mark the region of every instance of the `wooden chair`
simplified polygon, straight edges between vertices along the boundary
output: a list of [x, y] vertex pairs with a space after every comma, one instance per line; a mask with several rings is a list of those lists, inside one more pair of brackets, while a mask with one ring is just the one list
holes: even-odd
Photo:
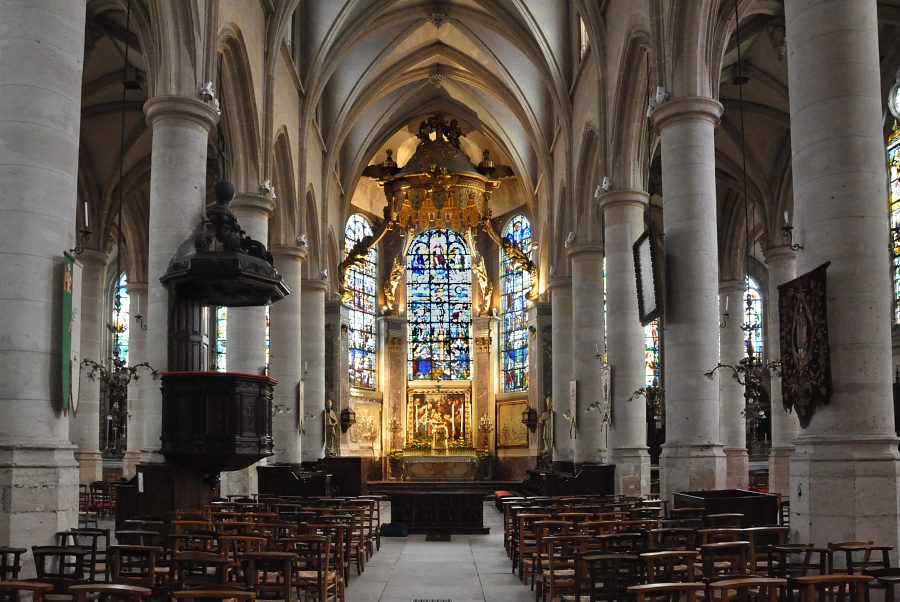
[[[310, 534], [326, 536], [330, 537], [330, 546], [329, 546], [331, 557], [329, 561], [331, 569], [339, 573], [344, 583], [349, 581], [350, 572], [349, 568], [350, 564], [349, 560], [350, 552], [350, 539], [349, 528], [346, 524], [338, 523], [310, 523], [307, 527]], [[296, 545], [294, 545], [294, 551], [296, 551]]]
[[152, 595], [153, 591], [151, 589], [137, 586], [118, 584], [88, 584], [84, 585], [74, 585], [69, 588], [69, 593], [73, 595], [75, 602], [93, 602], [97, 601], [102, 602], [140, 602], [144, 599]]
[[700, 558], [700, 553], [696, 550], [665, 550], [644, 553], [639, 556], [645, 562], [645, 575], [648, 583], [684, 582], [695, 582], [695, 567]]
[[513, 572], [517, 572], [520, 578], [524, 580], [525, 558], [529, 558], [537, 552], [535, 536], [534, 523], [543, 520], [551, 520], [550, 514], [536, 513], [522, 513], [517, 516], [518, 528], [513, 550]]
[[796, 578], [795, 582], [799, 590], [799, 602], [861, 602], [868, 602], [868, 592], [867, 585], [875, 579], [869, 576], [844, 574], [840, 575], [830, 575], [808, 576]]
[[90, 548], [71, 546], [67, 547], [53, 546], [32, 546], [32, 553], [35, 563], [36, 577], [35, 581], [52, 584], [54, 589], [53, 594], [59, 596], [67, 596], [68, 586], [82, 584], [86, 582], [84, 570], [85, 560], [91, 553]]
[[125, 545], [113, 545], [109, 547], [111, 564], [110, 580], [114, 583], [138, 586], [153, 589], [159, 587], [158, 578], [161, 573], [159, 563], [164, 553], [163, 548], [155, 546]]
[[895, 594], [894, 589], [896, 585], [900, 584], [900, 574], [883, 574], [878, 576], [870, 575], [876, 578], [876, 582], [885, 590], [885, 594], [884, 598], [885, 602], [894, 602], [895, 598]]
[[181, 602], [192, 602], [195, 600], [204, 600], [202, 601], [214, 600], [222, 602], [229, 601], [251, 601], [257, 599], [257, 593], [252, 591], [248, 591], [242, 588], [224, 586], [220, 588], [197, 588], [189, 590], [181, 590], [172, 593], [172, 599]]
[[545, 535], [540, 539], [538, 557], [543, 556], [538, 572], [534, 581], [535, 600], [545, 600], [548, 592], [552, 601], [564, 593], [573, 593], [575, 588], [575, 556], [590, 537], [586, 535], [574, 534], [570, 530], [553, 535]]
[[684, 518], [693, 519], [699, 519], [703, 520], [706, 514], [705, 510], [702, 508], [685, 507], [683, 508], [674, 508], [669, 511], [669, 519], [680, 519]]
[[739, 541], [745, 539], [743, 530], [738, 528], [705, 528], [696, 530], [699, 540], [698, 544], [702, 545], [714, 543]]
[[750, 543], [746, 541], [736, 541], [705, 544], [700, 546], [701, 561], [699, 566], [703, 579], [708, 583], [714, 581], [726, 579], [739, 578], [749, 575], [748, 566]]
[[194, 587], [217, 587], [226, 584], [227, 573], [226, 569], [228, 561], [224, 555], [205, 552], [186, 551], [173, 553], [169, 587], [170, 591], [184, 590]]
[[789, 533], [789, 528], [781, 526], [770, 526], [766, 527], [752, 527], [743, 529], [743, 533], [750, 544], [750, 562], [751, 572], [774, 577], [777, 576], [777, 566], [780, 556], [776, 548], [785, 544]]
[[0, 599], [5, 600], [18, 602], [21, 598], [21, 592], [28, 592], [28, 597], [32, 598], [33, 602], [42, 602], [45, 595], [50, 595], [54, 588], [53, 584], [30, 581], [26, 582], [13, 580], [4, 580], [0, 582]]
[[728, 579], [709, 583], [707, 587], [707, 601], [712, 602], [777, 602], [783, 598], [784, 590], [787, 585], [787, 581], [783, 579], [758, 577], [749, 577], [738, 579]]
[[697, 544], [697, 534], [695, 529], [683, 528], [659, 528], [657, 529], [651, 529], [648, 533], [648, 548], [651, 550], [692, 550], [696, 548]]
[[330, 551], [331, 539], [326, 535], [303, 535], [296, 538], [294, 544], [297, 555], [297, 570], [295, 574], [297, 591], [301, 600], [306, 599], [314, 600], [318, 602], [327, 602], [344, 599], [344, 593], [340, 583], [340, 574], [329, 566], [331, 555]]
[[5, 547], [0, 547], [0, 581], [6, 582], [9, 581], [17, 582], [19, 578], [19, 574], [21, 570], [21, 558], [22, 554], [26, 553], [27, 549], [23, 548]]
[[340, 507], [340, 513], [350, 514], [352, 516], [351, 525], [351, 551], [350, 562], [355, 561], [357, 575], [361, 575], [364, 570], [368, 547], [367, 540], [367, 534], [365, 513], [366, 509], [360, 506]]
[[99, 581], [108, 582], [108, 564], [107, 551], [110, 544], [110, 529], [102, 529], [80, 528], [57, 533], [58, 544], [63, 547], [70, 546], [90, 548], [91, 552], [86, 559], [85, 570], [88, 581], [95, 582]]
[[286, 552], [257, 552], [247, 554], [242, 558], [243, 572], [247, 588], [257, 592], [259, 599], [276, 599], [288, 602], [291, 600], [294, 587], [293, 572], [293, 563], [297, 558], [297, 554]]
[[712, 528], [743, 528], [744, 515], [741, 513], [722, 513], [718, 514], [708, 514], [705, 519], [707, 527]]
[[542, 540], [548, 536], [561, 535], [572, 531], [573, 524], [571, 522], [562, 520], [544, 520], [533, 523], [535, 542], [535, 552], [527, 557], [523, 557], [524, 572], [523, 577], [530, 574], [530, 586], [534, 590], [535, 578], [543, 571], [549, 552]]
[[219, 543], [217, 537], [212, 534], [192, 533], [194, 534], [184, 533], [180, 534], [170, 534], [168, 537], [168, 544], [167, 549], [173, 554], [177, 552], [188, 551], [209, 552], [214, 553], [218, 551]]
[[704, 590], [706, 586], [702, 583], [692, 582], [687, 583], [659, 583], [638, 585], [627, 588], [627, 593], [635, 596], [635, 602], [696, 602], [697, 598], [697, 593]]
[[591, 544], [595, 544], [598, 550], [602, 550], [607, 553], [617, 553], [634, 554], [638, 555], [647, 551], [647, 536], [646, 532], [619, 532], [598, 536]]
[[226, 567], [227, 579], [231, 581], [241, 582], [245, 582], [241, 561], [242, 557], [248, 554], [256, 553], [264, 551], [267, 543], [266, 538], [234, 535], [227, 536], [219, 536], [219, 543], [220, 551], [227, 559]]
[[[837, 543], [829, 543], [828, 547], [832, 552], [832, 558], [831, 573], [847, 572], [849, 574], [862, 574], [865, 570], [889, 568], [891, 563], [889, 555], [893, 547], [889, 546], [876, 545], [872, 542], [841, 542]], [[840, 569], [835, 568], [834, 556], [842, 556], [844, 563], [844, 567]]]
[[[571, 596], [564, 592], [560, 600], [578, 602], [601, 600], [626, 600], [626, 590], [638, 583], [640, 572], [640, 560], [638, 556], [626, 554], [607, 554], [595, 552], [585, 552], [575, 555], [574, 590]], [[553, 598], [551, 589], [551, 601]]]

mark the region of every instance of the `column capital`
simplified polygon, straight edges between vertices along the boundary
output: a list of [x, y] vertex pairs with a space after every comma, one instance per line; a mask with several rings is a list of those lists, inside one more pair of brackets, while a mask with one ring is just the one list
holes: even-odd
[[330, 284], [328, 280], [317, 278], [312, 279], [303, 279], [301, 283], [301, 290], [304, 292], [313, 292], [311, 291], [326, 293], [330, 290]]
[[572, 258], [582, 255], [592, 254], [595, 255], [603, 256], [604, 252], [604, 247], [603, 243], [590, 241], [584, 242], [575, 242], [568, 247], [566, 251], [567, 257]]
[[308, 257], [309, 252], [307, 246], [291, 245], [273, 245], [268, 248], [270, 252], [273, 256], [282, 257], [289, 259], [293, 259], [300, 263], [304, 262]]
[[273, 216], [276, 202], [267, 196], [256, 193], [237, 193], [230, 203], [230, 207], [237, 217], [241, 217], [262, 218], [267, 220]]
[[101, 267], [106, 265], [108, 257], [107, 253], [104, 251], [88, 248], [78, 255], [77, 254], [77, 259], [85, 268], [88, 264], [97, 265]]
[[795, 251], [791, 249], [789, 245], [778, 245], [776, 246], [769, 246], [764, 249], [763, 253], [767, 264], [773, 261], [783, 261], [794, 260], [796, 259], [796, 255]]
[[145, 101], [144, 110], [148, 124], [152, 128], [157, 121], [164, 119], [179, 119], [191, 121], [209, 131], [218, 121], [220, 115], [211, 107], [198, 99], [181, 96], [158, 96]]
[[729, 294], [743, 292], [746, 288], [746, 283], [742, 280], [724, 280], [719, 282], [719, 294]]
[[549, 289], [566, 289], [571, 290], [572, 281], [571, 277], [556, 277], [549, 280], [547, 285]]
[[622, 190], [618, 191], [610, 191], [605, 193], [599, 197], [599, 205], [604, 214], [610, 209], [621, 207], [635, 207], [644, 210], [649, 203], [650, 196], [648, 192], [637, 190]]
[[711, 123], [714, 127], [718, 126], [723, 110], [722, 104], [713, 98], [703, 97], [685, 97], [667, 101], [657, 106], [651, 116], [652, 123], [658, 131], [673, 123], [689, 120], [705, 120]]

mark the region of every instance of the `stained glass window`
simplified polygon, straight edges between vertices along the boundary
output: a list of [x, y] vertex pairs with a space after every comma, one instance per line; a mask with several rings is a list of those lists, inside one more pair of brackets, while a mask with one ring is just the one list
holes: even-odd
[[[375, 333], [377, 266], [377, 250], [371, 248], [360, 269], [350, 268], [347, 289], [353, 294], [349, 307], [349, 378], [351, 387], [375, 389], [375, 357], [376, 337]], [[349, 253], [355, 244], [373, 233], [370, 223], [362, 215], [354, 214], [348, 220], [345, 230], [345, 253]]]
[[[526, 391], [529, 385], [528, 368], [528, 344], [525, 303], [527, 294], [530, 290], [530, 277], [527, 271], [514, 263], [506, 253], [501, 251], [501, 284], [502, 288], [501, 307], [502, 320], [501, 353], [503, 359], [502, 372], [503, 383], [502, 388], [504, 392]], [[518, 215], [509, 222], [502, 235], [508, 238], [525, 254], [530, 255], [532, 238], [532, 231], [530, 223], [524, 215]]]
[[763, 345], [763, 328], [762, 330], [763, 310], [762, 295], [758, 284], [754, 278], [748, 277], [748, 294], [750, 299], [749, 308], [746, 302], [744, 308], [744, 324], [750, 326], [744, 345], [751, 345], [755, 356], [762, 361]]
[[887, 152], [889, 171], [889, 203], [892, 255], [892, 276], [894, 295], [894, 321], [900, 324], [900, 129], [896, 120], [888, 141]]
[[452, 230], [434, 229], [420, 234], [413, 239], [407, 255], [407, 284], [409, 375], [410, 380], [461, 380], [470, 378], [470, 336], [472, 317], [472, 273], [470, 252], [462, 236]]
[[215, 345], [214, 366], [217, 371], [222, 372], [226, 371], [227, 311], [227, 307], [219, 307], [216, 309], [215, 338]]
[[114, 355], [122, 361], [125, 366], [128, 366], [129, 344], [129, 322], [130, 300], [127, 290], [127, 276], [123, 273], [116, 283], [113, 294], [113, 303], [112, 322], [115, 329], [112, 342]]
[[660, 379], [661, 372], [660, 359], [659, 320], [655, 320], [644, 327], [645, 365], [645, 386], [655, 386], [661, 384]]

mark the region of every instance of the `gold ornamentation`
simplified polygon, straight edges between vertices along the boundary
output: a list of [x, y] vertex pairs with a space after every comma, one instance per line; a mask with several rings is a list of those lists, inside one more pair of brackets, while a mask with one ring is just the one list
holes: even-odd
[[477, 250], [473, 229], [469, 228], [466, 232], [465, 237], [471, 251], [472, 263], [472, 269], [476, 276], [482, 293], [482, 303], [475, 308], [477, 316], [485, 316], [489, 313], [492, 300], [493, 285], [488, 275], [483, 256]]
[[487, 210], [482, 218], [481, 227], [495, 243], [499, 245], [516, 267], [520, 267], [528, 272], [530, 281], [530, 288], [526, 296], [527, 299], [533, 301], [537, 299], [538, 295], [538, 278], [539, 274], [537, 266], [531, 260], [522, 250], [507, 237], [501, 237], [494, 228], [490, 220], [491, 216], [491, 211]]
[[476, 352], [480, 353], [485, 352], [490, 352], [491, 342], [492, 344], [492, 339], [489, 335], [485, 337], [475, 337], [475, 346]]
[[339, 289], [342, 303], [349, 304], [352, 300], [352, 293], [349, 287], [349, 278], [351, 269], [361, 270], [369, 251], [382, 240], [394, 224], [389, 220], [389, 212], [387, 206], [384, 211], [384, 219], [376, 223], [373, 234], [365, 237], [355, 244], [348, 253], [346, 258], [341, 262], [338, 268], [339, 282]]
[[404, 267], [398, 256], [394, 256], [393, 263], [388, 279], [384, 285], [383, 291], [385, 299], [385, 304], [388, 310], [393, 311], [396, 306], [396, 291], [404, 272]]

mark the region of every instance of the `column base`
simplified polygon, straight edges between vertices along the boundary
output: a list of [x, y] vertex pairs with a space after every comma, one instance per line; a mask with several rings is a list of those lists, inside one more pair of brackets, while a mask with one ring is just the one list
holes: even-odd
[[776, 494], [780, 494], [784, 500], [791, 498], [790, 481], [790, 458], [794, 450], [794, 447], [772, 447], [770, 451], [769, 460], [768, 488], [770, 493]]
[[232, 495], [253, 495], [259, 493], [259, 489], [257, 467], [267, 465], [267, 459], [264, 459], [246, 468], [239, 470], [226, 472], [222, 472], [220, 476], [220, 496], [225, 497]]
[[725, 448], [724, 452], [726, 460], [726, 488], [731, 489], [748, 489], [749, 485], [749, 456], [746, 448]]
[[29, 547], [33, 545], [49, 545], [55, 542], [55, 533], [77, 527], [78, 523], [79, 488], [79, 466], [74, 457], [75, 446], [68, 444], [40, 446], [0, 446], [0, 497], [2, 504], [0, 515], [0, 541], [5, 545], [16, 547]]
[[650, 493], [651, 469], [650, 457], [646, 446], [636, 448], [616, 448], [612, 450], [610, 462], [615, 465], [615, 491], [616, 495], [643, 496]]
[[899, 512], [900, 498], [896, 484], [900, 478], [900, 458], [895, 437], [880, 437], [868, 439], [827, 439], [803, 438], [795, 440], [795, 450], [790, 460], [791, 526], [790, 540], [822, 546], [829, 542], [871, 540], [880, 545], [892, 545], [896, 551], [900, 538]]
[[103, 462], [101, 452], [89, 452], [75, 451], [74, 456], [79, 465], [80, 479], [81, 484], [89, 484], [103, 479]]
[[142, 454], [137, 451], [126, 451], [123, 457], [122, 477], [127, 480], [132, 479], [136, 474], [137, 465], [142, 462]]
[[725, 487], [726, 459], [722, 445], [670, 445], [664, 444], [660, 460], [660, 492], [662, 497], [672, 502], [674, 492], [723, 489]]

